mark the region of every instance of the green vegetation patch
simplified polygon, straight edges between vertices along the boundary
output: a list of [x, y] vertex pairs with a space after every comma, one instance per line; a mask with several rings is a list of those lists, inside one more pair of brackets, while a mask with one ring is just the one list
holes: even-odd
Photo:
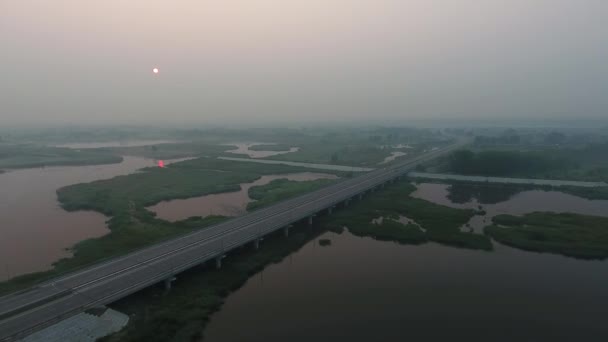
[[608, 259], [608, 218], [566, 213], [558, 213], [536, 212], [519, 217], [508, 215], [500, 215], [493, 218], [494, 225], [485, 228], [485, 233], [501, 243], [526, 250], [559, 254], [584, 259]]
[[353, 165], [360, 166], [370, 166], [375, 165], [383, 161], [386, 157], [390, 156], [390, 149], [383, 149], [377, 145], [367, 143], [354, 145], [337, 145], [319, 142], [321, 143], [309, 143], [301, 146], [298, 152], [272, 156], [267, 159], [313, 163], [330, 164]]
[[527, 177], [544, 175], [554, 169], [562, 169], [574, 166], [574, 162], [562, 157], [543, 152], [530, 152], [510, 151], [494, 150], [475, 152], [468, 150], [460, 150], [452, 153], [447, 157], [447, 165], [448, 171], [460, 174], [467, 175], [500, 176], [520, 176]]
[[[415, 189], [413, 184], [402, 182], [396, 185], [392, 185], [385, 190], [366, 196], [363, 200], [355, 202], [345, 210], [340, 210], [332, 216], [323, 218], [323, 222], [333, 229], [339, 230], [343, 227], [347, 227], [351, 233], [361, 236], [370, 236], [382, 240], [391, 240], [407, 244], [419, 244], [429, 241], [433, 241], [447, 245], [467, 248], [488, 250], [492, 249], [491, 241], [485, 236], [468, 232], [461, 232], [460, 227], [467, 223], [477, 212], [469, 209], [455, 209], [439, 205], [420, 199], [413, 198], [409, 196]], [[417, 223], [403, 224], [397, 221], [400, 215], [406, 216]], [[381, 223], [374, 223], [375, 218], [384, 217]]]
[[316, 190], [336, 181], [332, 180], [322, 179], [311, 181], [303, 181], [301, 182], [284, 179], [276, 179], [265, 185], [251, 187], [249, 190], [249, 197], [255, 200], [254, 202], [250, 202], [247, 207], [247, 210], [251, 211], [257, 209], [279, 202], [285, 199]]
[[256, 151], [288, 151], [294, 146], [292, 146], [285, 144], [263, 144], [261, 145], [254, 145], [249, 147], [249, 150]]
[[15, 168], [28, 168], [49, 166], [72, 165], [89, 165], [118, 163], [122, 162], [122, 157], [107, 151], [91, 150], [84, 149], [78, 150], [68, 148], [52, 147], [27, 144], [0, 144], [0, 168], [14, 169]]

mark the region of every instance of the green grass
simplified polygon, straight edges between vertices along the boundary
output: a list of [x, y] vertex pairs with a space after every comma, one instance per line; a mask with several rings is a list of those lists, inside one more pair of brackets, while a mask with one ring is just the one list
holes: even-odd
[[298, 152], [291, 153], [268, 157], [267, 159], [302, 162], [326, 164], [350, 165], [357, 166], [371, 166], [376, 165], [381, 162], [390, 155], [390, 149], [382, 149], [377, 145], [365, 143], [366, 144], [331, 144], [319, 142], [320, 143], [310, 143], [299, 145], [300, 149]]
[[291, 147], [296, 147], [285, 144], [264, 144], [262, 145], [254, 145], [249, 147], [249, 150], [256, 151], [286, 151], [290, 150]]
[[608, 259], [608, 218], [566, 213], [553, 213], [537, 212], [520, 217], [508, 215], [500, 215], [493, 218], [494, 225], [485, 228], [485, 233], [497, 241], [510, 246], [526, 250], [559, 254], [584, 259]]
[[92, 150], [77, 150], [66, 148], [41, 146], [28, 144], [0, 144], [0, 168], [12, 169], [21, 168], [28, 168], [50, 166], [77, 165], [90, 165], [120, 163], [123, 157], [106, 151]]
[[[323, 218], [323, 223], [333, 229], [339, 230], [343, 227], [347, 227], [353, 234], [360, 236], [369, 236], [383, 240], [391, 240], [407, 244], [418, 244], [430, 241], [452, 246], [467, 248], [488, 250], [492, 249], [491, 241], [485, 236], [467, 232], [461, 232], [460, 227], [466, 223], [477, 213], [473, 210], [467, 209], [456, 209], [443, 206], [409, 196], [416, 188], [409, 183], [401, 182], [386, 189], [365, 197], [362, 201], [356, 201], [345, 210], [340, 210], [332, 216]], [[396, 221], [399, 215], [403, 215], [415, 221], [420, 227], [413, 224], [405, 225]], [[382, 224], [375, 224], [371, 221], [379, 217], [384, 217]], [[421, 227], [427, 231], [422, 231]]]
[[301, 182], [284, 179], [276, 179], [265, 185], [251, 187], [249, 190], [249, 197], [255, 200], [254, 202], [250, 202], [247, 207], [247, 210], [252, 211], [298, 195], [316, 190], [326, 186], [334, 182], [334, 180], [322, 179], [311, 181], [305, 181]]

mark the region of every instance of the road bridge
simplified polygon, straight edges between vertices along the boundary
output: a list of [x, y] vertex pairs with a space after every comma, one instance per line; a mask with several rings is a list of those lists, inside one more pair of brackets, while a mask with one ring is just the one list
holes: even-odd
[[351, 200], [406, 174], [418, 165], [463, 146], [466, 142], [460, 141], [455, 144], [402, 162], [355, 177], [343, 180], [313, 192], [305, 194], [218, 224], [108, 260], [40, 284], [27, 290], [0, 298], [0, 341], [11, 341], [24, 337], [38, 330], [93, 307], [106, 305], [151, 285], [164, 282], [168, 287], [177, 274], [202, 263], [213, 260], [219, 268], [223, 257], [231, 250], [248, 243], [258, 246], [258, 241], [268, 234], [284, 228], [286, 235], [291, 224], [306, 219], [310, 224], [315, 214]]

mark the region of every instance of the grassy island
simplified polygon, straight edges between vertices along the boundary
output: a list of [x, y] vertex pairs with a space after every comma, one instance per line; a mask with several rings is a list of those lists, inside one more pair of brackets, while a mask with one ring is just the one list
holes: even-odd
[[[371, 236], [379, 239], [396, 241], [407, 244], [417, 244], [432, 241], [447, 245], [459, 247], [488, 250], [492, 250], [492, 244], [486, 236], [467, 232], [461, 232], [459, 228], [466, 223], [477, 213], [473, 210], [467, 209], [456, 209], [443, 206], [409, 196], [416, 188], [409, 183], [402, 182], [367, 196], [361, 201], [355, 201], [348, 209], [338, 211], [335, 215], [323, 218], [323, 222], [330, 228], [338, 230], [346, 226], [353, 234], [361, 236]], [[402, 215], [416, 222], [404, 224], [396, 220]], [[373, 221], [383, 216], [382, 222]]]
[[319, 189], [332, 183], [335, 180], [322, 179], [311, 181], [305, 181], [301, 182], [284, 179], [276, 179], [265, 185], [251, 187], [249, 190], [249, 197], [255, 200], [255, 201], [248, 204], [247, 209], [250, 211], [270, 205], [288, 198]]
[[521, 216], [501, 215], [494, 217], [492, 226], [485, 227], [485, 234], [504, 244], [525, 250], [552, 253], [585, 259], [608, 259], [608, 218], [566, 213], [554, 213], [539, 212]]

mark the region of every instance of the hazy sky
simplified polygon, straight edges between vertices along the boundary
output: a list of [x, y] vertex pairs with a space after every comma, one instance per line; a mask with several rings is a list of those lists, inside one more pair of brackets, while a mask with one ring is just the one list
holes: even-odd
[[[125, 122], [160, 123], [271, 120], [359, 119], [364, 118], [527, 118], [608, 117], [608, 0], [183, 0], [0, 0], [0, 123], [38, 122], [71, 123]], [[154, 67], [161, 69], [158, 75], [151, 73]]]

